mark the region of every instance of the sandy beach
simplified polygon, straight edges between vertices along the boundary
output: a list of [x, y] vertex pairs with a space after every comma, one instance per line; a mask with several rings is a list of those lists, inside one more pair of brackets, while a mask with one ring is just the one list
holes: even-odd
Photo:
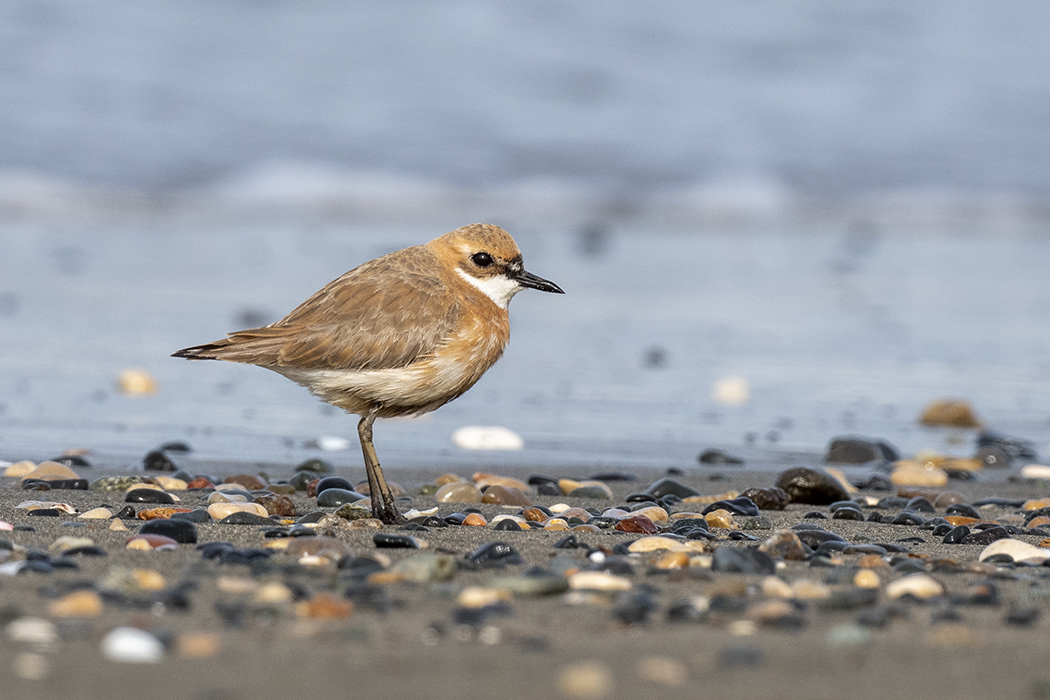
[[[34, 516], [14, 507], [30, 497], [61, 501], [81, 512], [100, 506], [122, 509], [124, 494], [93, 491], [24, 491], [10, 478], [0, 493], [0, 520], [34, 529], [2, 533], [11, 544], [45, 552], [62, 535], [89, 536], [107, 556], [76, 556], [77, 569], [0, 576], [0, 613], [9, 632], [0, 644], [0, 661], [11, 697], [106, 699], [127, 692], [203, 700], [305, 695], [487, 698], [526, 694], [548, 697], [627, 697], [645, 693], [669, 697], [882, 697], [909, 694], [941, 698], [1004, 694], [1024, 698], [1044, 698], [1050, 683], [1042, 663], [1046, 653], [1047, 568], [987, 567], [983, 573], [970, 571], [984, 546], [946, 543], [921, 527], [834, 519], [813, 521], [855, 543], [903, 543], [923, 571], [937, 560], [955, 560], [960, 568], [932, 571], [947, 592], [928, 601], [889, 600], [885, 586], [905, 575], [882, 562], [874, 604], [829, 605], [821, 599], [791, 601], [787, 618], [756, 619], [757, 606], [770, 600], [762, 585], [765, 576], [713, 571], [707, 567], [655, 570], [650, 554], [628, 554], [614, 575], [629, 582], [630, 591], [584, 594], [575, 591], [542, 596], [510, 595], [500, 609], [467, 621], [457, 600], [462, 592], [532, 568], [568, 573], [594, 567], [587, 549], [612, 550], [641, 536], [612, 530], [575, 533], [583, 548], [555, 549], [567, 532], [455, 526], [413, 532], [384, 529], [425, 539], [427, 550], [375, 548], [372, 529], [351, 530], [338, 535], [357, 557], [374, 557], [390, 566], [421, 554], [446, 553], [460, 561], [484, 543], [499, 541], [511, 545], [525, 563], [482, 570], [460, 567], [448, 581], [385, 583], [332, 619], [310, 616], [294, 603], [268, 606], [251, 603], [261, 584], [288, 585], [304, 602], [325, 595], [341, 601], [352, 582], [348, 571], [329, 566], [302, 566], [276, 556], [265, 567], [205, 560], [192, 543], [170, 551], [133, 551], [124, 545], [142, 521], [124, 520], [129, 532], [109, 531], [110, 522]], [[148, 570], [163, 576], [164, 588], [107, 601], [99, 614], [81, 618], [53, 614], [53, 601], [78, 588], [94, 589], [117, 567]], [[773, 485], [777, 473], [727, 468], [699, 468], [673, 478], [706, 496]], [[100, 645], [105, 634], [122, 625], [145, 629], [166, 644], [158, 663], [122, 663], [107, 658]], [[999, 474], [948, 485], [971, 502], [988, 497], [1025, 499], [1046, 496], [1045, 483], [1012, 481]], [[632, 470], [637, 482], [609, 481], [613, 501], [528, 494], [535, 504], [608, 508], [666, 475], [661, 471]], [[839, 555], [834, 566], [815, 566], [812, 561], [786, 561], [775, 574], [786, 583], [837, 581], [863, 554]], [[197, 524], [199, 544], [224, 540], [239, 549], [261, 548], [271, 541], [259, 525]], [[294, 465], [196, 463], [186, 458], [187, 470], [221, 476], [265, 471], [275, 480], [291, 476]], [[30, 617], [52, 621], [57, 638], [43, 645], [11, 639], [10, 623]], [[434, 496], [417, 494], [440, 474], [419, 470], [396, 474], [418, 510], [435, 506]], [[813, 511], [829, 512], [828, 507], [794, 503], [782, 511], [762, 511], [774, 530], [792, 527]], [[672, 621], [675, 604], [697, 598], [722, 601], [694, 621]], [[992, 581], [999, 595], [994, 604], [968, 604], [961, 599], [973, 586]], [[712, 529], [711, 548], [756, 546], [759, 542], [728, 539], [729, 530]], [[1007, 624], [1006, 615], [1014, 608], [1034, 608], [1043, 613], [1028, 625]], [[314, 499], [299, 493], [291, 497], [299, 514], [320, 510]], [[209, 492], [181, 491], [181, 505], [192, 508], [205, 501]], [[476, 504], [487, 519], [522, 508]], [[625, 622], [623, 609], [644, 600], [642, 619]], [[872, 608], [886, 611], [884, 624], [857, 623]], [[984, 507], [981, 516], [993, 520], [1018, 508]], [[98, 466], [80, 470], [94, 480], [108, 473]], [[184, 610], [165, 594], [182, 589]], [[441, 517], [468, 506], [440, 504]], [[1014, 538], [1038, 545], [1040, 537], [1026, 534]], [[749, 530], [748, 534], [765, 540], [771, 531]], [[885, 491], [859, 492], [859, 496], [888, 497]], [[901, 509], [869, 509], [893, 515]]]

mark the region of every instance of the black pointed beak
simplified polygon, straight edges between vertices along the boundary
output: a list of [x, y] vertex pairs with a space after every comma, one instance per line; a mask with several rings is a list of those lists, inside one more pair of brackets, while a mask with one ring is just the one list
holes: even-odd
[[564, 294], [565, 292], [556, 284], [524, 270], [512, 277], [522, 286], [546, 292]]

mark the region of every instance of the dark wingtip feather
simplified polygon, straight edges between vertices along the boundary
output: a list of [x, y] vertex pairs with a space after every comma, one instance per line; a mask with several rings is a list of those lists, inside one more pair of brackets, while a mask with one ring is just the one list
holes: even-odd
[[179, 350], [172, 354], [171, 357], [182, 358], [194, 360], [199, 360], [218, 359], [213, 355], [207, 354], [215, 348], [212, 343], [206, 345], [196, 346]]

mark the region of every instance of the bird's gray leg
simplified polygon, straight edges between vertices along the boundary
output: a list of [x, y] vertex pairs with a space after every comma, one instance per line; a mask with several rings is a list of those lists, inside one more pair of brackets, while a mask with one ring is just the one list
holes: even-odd
[[374, 447], [372, 437], [372, 426], [380, 407], [374, 406], [368, 413], [362, 416], [358, 426], [359, 435], [369, 486], [373, 516], [379, 519], [386, 524], [400, 524], [406, 521], [396, 508], [392, 494], [387, 484]]

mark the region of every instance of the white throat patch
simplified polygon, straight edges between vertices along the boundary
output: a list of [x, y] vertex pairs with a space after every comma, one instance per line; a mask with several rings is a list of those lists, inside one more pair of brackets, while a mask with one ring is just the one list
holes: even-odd
[[461, 268], [456, 268], [456, 272], [466, 281], [486, 295], [500, 308], [507, 309], [511, 298], [522, 289], [521, 285], [516, 281], [500, 275], [487, 279], [478, 279], [466, 273]]

